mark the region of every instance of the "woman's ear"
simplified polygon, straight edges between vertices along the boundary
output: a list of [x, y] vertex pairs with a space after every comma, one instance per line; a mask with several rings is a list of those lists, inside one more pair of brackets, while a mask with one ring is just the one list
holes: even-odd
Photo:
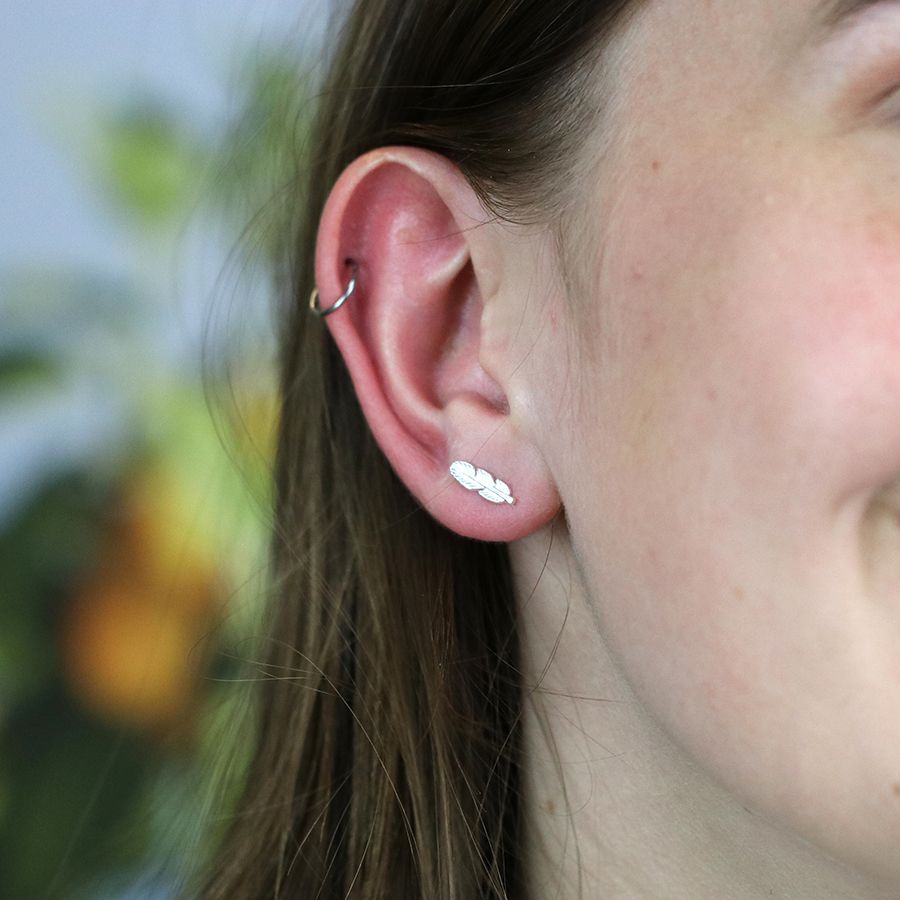
[[[555, 484], [539, 450], [519, 427], [505, 390], [482, 366], [486, 321], [484, 304], [501, 291], [505, 237], [492, 221], [463, 173], [445, 157], [427, 150], [399, 146], [374, 149], [348, 165], [332, 189], [320, 222], [316, 251], [316, 282], [322, 308], [327, 308], [346, 290], [352, 271], [345, 261], [356, 262], [356, 288], [342, 306], [324, 319], [344, 359], [373, 435], [398, 475], [434, 518], [461, 535], [489, 541], [511, 541], [536, 531], [554, 517], [561, 505]], [[470, 484], [467, 488], [450, 473], [454, 461], [471, 462], [477, 476], [489, 483], [479, 468], [501, 482], [492, 502]], [[504, 485], [515, 502], [502, 499]]]

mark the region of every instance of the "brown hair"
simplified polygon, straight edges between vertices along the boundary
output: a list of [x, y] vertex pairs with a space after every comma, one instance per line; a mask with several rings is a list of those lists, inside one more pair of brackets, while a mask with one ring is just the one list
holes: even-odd
[[249, 759], [202, 883], [191, 895], [210, 900], [357, 898], [368, 900], [523, 898], [518, 744], [522, 700], [515, 597], [506, 544], [466, 539], [443, 527], [423, 510], [388, 464], [366, 424], [342, 358], [321, 320], [307, 310], [317, 226], [331, 186], [353, 158], [388, 143], [414, 145], [440, 152], [459, 166], [489, 210], [509, 220], [553, 223], [558, 232], [577, 207], [573, 164], [604, 107], [595, 83], [602, 52], [635, 0], [361, 0], [343, 21], [316, 105], [316, 115], [289, 200], [293, 212], [279, 275], [285, 301], [278, 313], [281, 414], [277, 440], [271, 592], [256, 665], [263, 670], [252, 705], [252, 728], [242, 732]]

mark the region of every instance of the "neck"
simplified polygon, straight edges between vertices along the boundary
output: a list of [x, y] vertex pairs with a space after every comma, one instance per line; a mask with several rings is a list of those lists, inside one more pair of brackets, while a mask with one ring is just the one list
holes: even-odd
[[731, 900], [757, 900], [770, 896], [812, 900], [883, 900], [897, 896], [747, 806], [713, 779], [664, 732], [638, 697], [602, 638], [596, 597], [591, 597], [562, 515], [544, 529], [510, 545], [520, 616], [525, 680], [523, 777], [525, 829], [525, 880], [532, 900], [614, 897], [618, 900], [692, 900], [727, 897]]

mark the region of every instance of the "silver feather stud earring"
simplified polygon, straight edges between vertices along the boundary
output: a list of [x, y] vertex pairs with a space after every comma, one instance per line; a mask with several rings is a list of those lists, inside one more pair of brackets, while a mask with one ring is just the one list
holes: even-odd
[[496, 479], [483, 468], [477, 468], [469, 462], [462, 460], [455, 460], [449, 467], [450, 473], [458, 482], [469, 490], [478, 491], [479, 495], [493, 503], [504, 503], [515, 504], [515, 499], [511, 494], [508, 485], [500, 479]]

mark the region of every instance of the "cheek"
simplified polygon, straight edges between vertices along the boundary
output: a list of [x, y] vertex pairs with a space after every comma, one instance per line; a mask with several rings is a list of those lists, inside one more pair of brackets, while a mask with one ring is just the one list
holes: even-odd
[[857, 224], [842, 228], [811, 216], [779, 226], [774, 222], [760, 233], [752, 248], [737, 257], [726, 284], [733, 299], [725, 308], [739, 345], [733, 347], [736, 370], [758, 376], [760, 389], [753, 405], [773, 441], [764, 454], [764, 461], [790, 474], [790, 497], [800, 493], [813, 506], [824, 503], [823, 514], [853, 497], [865, 500], [900, 473], [900, 234], [877, 215], [864, 216]]
[[896, 799], [888, 789], [900, 769], [900, 728], [887, 727], [900, 700], [900, 685], [885, 634], [873, 636], [873, 619], [858, 565], [859, 522], [846, 513], [854, 499], [856, 512], [900, 472], [900, 235], [891, 216], [843, 216], [796, 202], [710, 205], [698, 219], [698, 198], [652, 206], [635, 194], [634, 207], [621, 210], [625, 237], [610, 246], [604, 295], [618, 298], [606, 324], [618, 338], [605, 345], [586, 446], [597, 451], [576, 466], [594, 473], [592, 493], [572, 510], [573, 534], [591, 534], [592, 546], [580, 548], [606, 635], [637, 691], [683, 744], [734, 791], [824, 843], [847, 847], [839, 825], [858, 812], [859, 854], [876, 853], [870, 822], [900, 832]]
[[[621, 210], [627, 226], [610, 249], [603, 296], [617, 298], [597, 332], [606, 337], [594, 423], [601, 424], [612, 467], [629, 471], [662, 495], [677, 484], [676, 507], [689, 495], [712, 515], [712, 527], [736, 511], [771, 522], [790, 518], [807, 528], [846, 507], [859, 516], [876, 493], [900, 482], [900, 215], [896, 212], [828, 210], [784, 193], [778, 202], [771, 193], [734, 192], [714, 202], [681, 194], [651, 205], [635, 191], [634, 208]], [[688, 523], [699, 521], [692, 509]]]
[[[614, 367], [616, 384], [629, 386], [609, 396], [621, 406], [606, 413], [620, 422], [628, 457], [638, 461], [642, 470], [688, 466], [684, 474], [726, 459], [741, 471], [726, 473], [736, 486], [759, 494], [742, 497], [751, 512], [777, 496], [804, 503], [798, 513], [826, 515], [852, 495], [861, 499], [900, 475], [900, 228], [889, 217], [870, 214], [846, 226], [810, 213], [805, 219], [774, 207], [736, 225], [722, 213], [704, 225], [671, 217], [654, 246], [642, 239], [640, 253], [622, 252], [626, 267], [615, 274], [620, 353], [606, 360]], [[702, 493], [707, 480], [690, 485]]]

